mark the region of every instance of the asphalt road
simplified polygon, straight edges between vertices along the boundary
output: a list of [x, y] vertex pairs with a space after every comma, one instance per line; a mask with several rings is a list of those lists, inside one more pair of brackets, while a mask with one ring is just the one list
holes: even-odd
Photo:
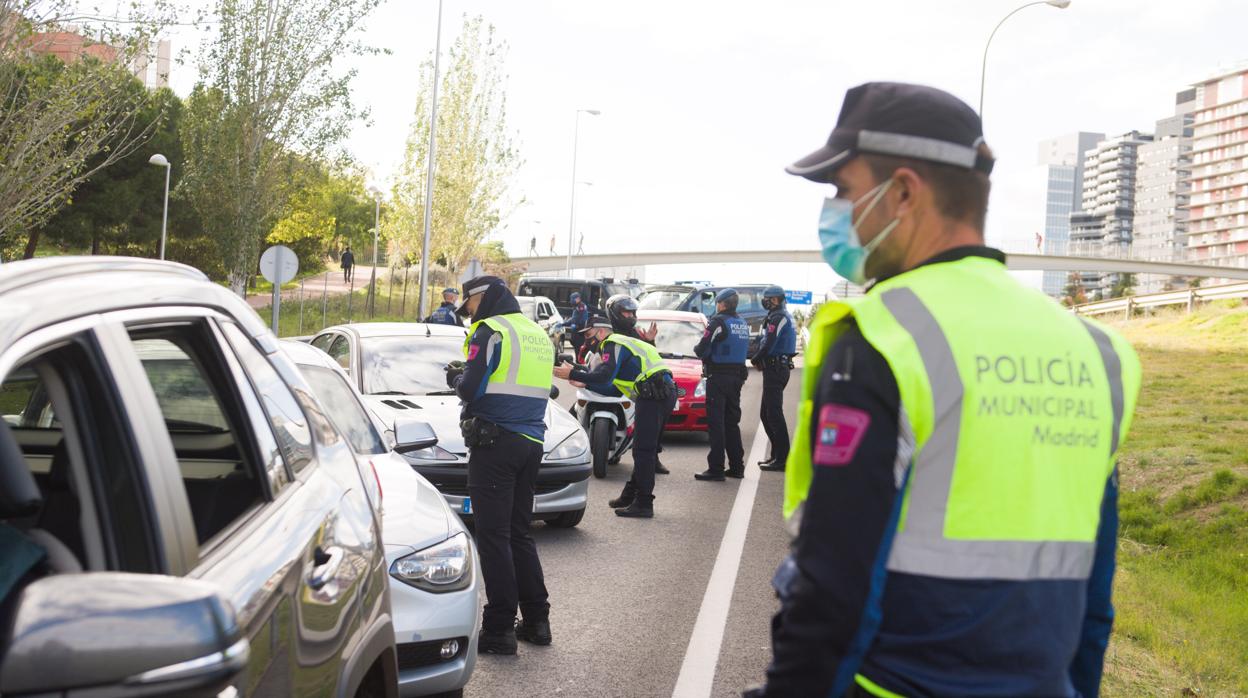
[[[684, 696], [739, 696], [742, 690], [761, 681], [769, 658], [769, 623], [776, 606], [769, 579], [786, 552], [788, 540], [781, 517], [783, 474], [758, 472], [750, 452], [766, 454], [767, 442], [758, 419], [762, 376], [753, 370], [742, 394], [742, 431], [748, 466], [757, 476], [757, 489], [749, 513], [744, 545], [725, 551], [717, 593], [727, 595], [727, 584], [732, 586], [726, 621], [715, 622], [714, 599], [708, 599], [699, 641], [689, 646], [740, 488], [754, 486], [748, 479], [703, 484], [692, 477], [706, 467], [707, 440], [704, 434], [666, 434], [661, 459], [673, 472], [657, 479], [654, 520], [626, 520], [615, 517], [606, 502], [618, 494], [631, 469], [631, 455], [610, 470], [606, 479], [591, 481], [588, 512], [578, 528], [563, 531], [535, 523], [534, 532], [551, 596], [553, 645], [544, 649], [521, 643], [518, 657], [481, 656], [465, 696], [562, 696], [627, 697], [672, 696], [684, 666]], [[786, 410], [792, 432], [800, 382], [800, 370], [794, 372], [786, 393]], [[561, 383], [561, 402], [569, 405], [575, 391]], [[723, 626], [719, 658], [714, 660], [713, 645]], [[739, 550], [739, 567], [731, 573]]]

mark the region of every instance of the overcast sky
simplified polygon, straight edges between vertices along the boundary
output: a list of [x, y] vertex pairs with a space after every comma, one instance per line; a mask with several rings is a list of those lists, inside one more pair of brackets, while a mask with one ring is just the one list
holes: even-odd
[[[981, 53], [993, 25], [1022, 2], [1014, 0], [735, 1], [445, 0], [443, 50], [458, 32], [463, 14], [482, 14], [511, 46], [507, 61], [508, 119], [526, 159], [512, 192], [527, 201], [496, 235], [513, 255], [524, 254], [533, 235], [544, 253], [553, 234], [561, 251], [567, 243], [574, 113], [577, 108], [600, 109], [601, 117], [582, 116], [578, 178], [594, 184], [579, 189], [577, 224], [588, 252], [709, 249], [812, 249], [816, 243], [816, 220], [826, 188], [785, 175], [783, 166], [823, 143], [834, 123], [846, 88], [871, 80], [919, 81], [949, 90], [974, 106], [978, 99]], [[1238, 0], [1075, 0], [1067, 10], [1036, 6], [1014, 15], [998, 33], [989, 56], [985, 110], [986, 138], [998, 157], [988, 221], [989, 241], [1019, 251], [1031, 248], [1043, 222], [1043, 169], [1036, 164], [1038, 141], [1080, 129], [1116, 134], [1133, 129], [1151, 130], [1156, 120], [1173, 113], [1174, 92], [1218, 69], [1248, 58], [1242, 30], [1248, 23], [1248, 4]], [[392, 54], [358, 60], [357, 100], [372, 109], [372, 124], [356, 128], [347, 147], [384, 182], [400, 162], [416, 99], [416, 70], [433, 49], [437, 0], [389, 0], [369, 22], [366, 39]], [[762, 265], [755, 267], [651, 268], [650, 281], [692, 276], [736, 282], [769, 281], [825, 289], [836, 277], [823, 267]], [[193, 69], [175, 69], [174, 87], [184, 95], [194, 80]], [[174, 36], [182, 49], [198, 41], [190, 33]]]

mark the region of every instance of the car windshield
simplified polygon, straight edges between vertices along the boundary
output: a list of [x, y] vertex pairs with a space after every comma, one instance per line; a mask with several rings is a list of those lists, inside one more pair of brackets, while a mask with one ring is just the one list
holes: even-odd
[[654, 290], [646, 293], [639, 302], [639, 309], [662, 310], [673, 310], [677, 308], [683, 300], [687, 297], [689, 292], [686, 290]]
[[535, 307], [536, 303], [536, 299], [532, 297], [515, 297], [518, 303], [521, 311], [524, 315], [530, 319], [534, 319], [536, 315]]
[[445, 377], [445, 367], [449, 362], [463, 359], [462, 340], [454, 337], [428, 337], [412, 335], [362, 338], [361, 369], [365, 394], [420, 395], [447, 394], [448, 389]]
[[[695, 357], [694, 348], [704, 333], [704, 326], [700, 323], [682, 320], [659, 320], [655, 322], [659, 331], [655, 339], [656, 347], [661, 355], [668, 358], [689, 357]], [[638, 324], [642, 326], [647, 325], [647, 320], [641, 319]]]

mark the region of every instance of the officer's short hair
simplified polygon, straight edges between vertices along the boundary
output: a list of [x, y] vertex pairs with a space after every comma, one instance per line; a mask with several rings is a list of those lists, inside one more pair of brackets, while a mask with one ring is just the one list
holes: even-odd
[[[913, 170], [932, 188], [937, 206], [943, 216], [970, 225], [982, 234], [984, 230], [991, 183], [988, 174], [976, 170], [909, 158], [863, 153], [861, 156], [870, 169], [877, 182], [881, 182], [890, 177], [897, 169], [906, 168]], [[982, 142], [978, 147], [981, 155], [992, 158], [992, 151]]]

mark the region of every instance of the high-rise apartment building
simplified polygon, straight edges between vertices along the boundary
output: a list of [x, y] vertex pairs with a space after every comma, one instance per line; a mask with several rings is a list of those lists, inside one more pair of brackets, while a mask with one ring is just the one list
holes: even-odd
[[[1046, 207], [1043, 241], [1043, 253], [1050, 255], [1067, 255], [1070, 227], [1070, 213], [1081, 210], [1085, 154], [1104, 138], [1104, 134], [1097, 133], [1077, 132], [1041, 142], [1039, 149], [1039, 164], [1047, 166]], [[1047, 271], [1043, 273], [1042, 287], [1044, 292], [1052, 296], [1059, 296], [1065, 288], [1069, 272]]]
[[[1133, 238], [1133, 222], [1139, 147], [1153, 141], [1153, 134], [1132, 131], [1119, 136], [1103, 140], [1085, 154], [1081, 210], [1070, 213], [1070, 237], [1069, 252], [1073, 255], [1119, 258], [1128, 257]], [[1091, 294], [1099, 290], [1101, 295], [1107, 295], [1119, 278], [1117, 274], [1090, 272], [1081, 275], [1084, 287]]]
[[[1176, 99], [1176, 115], [1157, 121], [1153, 142], [1139, 145], [1131, 255], [1135, 259], [1160, 262], [1179, 262], [1185, 259], [1190, 189], [1192, 138], [1196, 90], [1192, 88], [1179, 93]], [[1136, 293], [1157, 292], [1180, 286], [1182, 280], [1160, 275], [1141, 275], [1137, 280]]]
[[1188, 225], [1188, 257], [1191, 262], [1248, 268], [1248, 77], [1248, 68], [1242, 67], [1198, 83], [1195, 87], [1200, 92], [1194, 114], [1191, 177], [1190, 219]]

